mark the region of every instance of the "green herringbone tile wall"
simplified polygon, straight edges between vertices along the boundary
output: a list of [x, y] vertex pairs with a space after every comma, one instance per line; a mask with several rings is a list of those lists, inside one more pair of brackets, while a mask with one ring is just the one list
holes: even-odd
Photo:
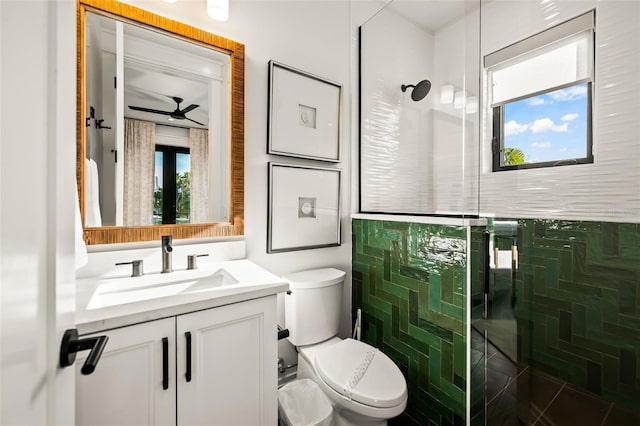
[[409, 396], [407, 412], [422, 425], [462, 424], [465, 416], [466, 359], [466, 272], [467, 228], [460, 227], [354, 219], [352, 223], [353, 251], [353, 313], [362, 308], [363, 332], [362, 337], [364, 341], [380, 349], [396, 362], [407, 379]]
[[547, 371], [577, 386], [633, 408], [640, 409], [640, 224], [524, 219], [517, 219], [518, 269], [515, 278], [515, 314], [518, 324], [518, 360]]

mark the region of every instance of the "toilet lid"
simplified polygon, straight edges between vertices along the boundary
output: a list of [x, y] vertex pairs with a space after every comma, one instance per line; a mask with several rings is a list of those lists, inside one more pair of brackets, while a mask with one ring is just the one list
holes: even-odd
[[299, 289], [320, 288], [340, 284], [344, 281], [346, 274], [345, 272], [334, 268], [324, 268], [292, 273], [282, 277], [289, 283], [291, 290]]
[[367, 344], [353, 339], [346, 339], [321, 350], [316, 354], [315, 363], [319, 375], [327, 385], [337, 392], [350, 399], [369, 406], [380, 408], [387, 408], [399, 405], [407, 396], [407, 389], [405, 379], [396, 365], [387, 355]]

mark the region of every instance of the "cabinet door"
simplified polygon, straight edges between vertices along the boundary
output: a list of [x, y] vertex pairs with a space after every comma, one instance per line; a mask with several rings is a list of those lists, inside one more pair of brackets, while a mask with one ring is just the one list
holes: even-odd
[[175, 401], [176, 396], [175, 367], [175, 317], [164, 319], [116, 329], [96, 334], [110, 337], [94, 372], [89, 375], [81, 375], [80, 370], [88, 351], [79, 353], [75, 363], [76, 369], [76, 425], [175, 425], [176, 420]]
[[[178, 425], [243, 425], [252, 426], [277, 424], [277, 347], [276, 296], [262, 298], [179, 316], [177, 322]], [[187, 378], [190, 360], [190, 380]], [[190, 352], [187, 337], [190, 336]]]

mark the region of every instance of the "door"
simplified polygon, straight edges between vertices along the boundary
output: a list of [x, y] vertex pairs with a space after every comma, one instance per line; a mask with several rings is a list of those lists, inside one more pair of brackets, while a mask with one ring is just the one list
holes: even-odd
[[177, 317], [178, 422], [180, 426], [197, 424], [222, 425], [277, 425], [277, 372], [276, 368], [277, 350], [276, 296], [263, 298], [183, 315]]
[[[471, 256], [478, 273], [472, 281], [472, 296], [471, 353], [472, 424], [533, 424], [546, 407], [536, 405], [547, 397], [547, 391], [553, 397], [560, 387], [544, 378], [526, 364], [526, 355], [523, 351], [523, 340], [522, 331], [528, 327], [530, 315], [523, 303], [531, 296], [522, 293], [526, 288], [518, 284], [525, 272], [519, 268], [519, 248], [523, 241], [518, 239], [522, 234], [518, 221], [490, 218], [486, 230], [474, 232], [478, 250]], [[536, 272], [536, 276], [543, 280], [547, 278]]]
[[[529, 402], [522, 397], [525, 393], [523, 387], [516, 383], [516, 378], [520, 375], [522, 366], [518, 354], [518, 325], [515, 310], [518, 300], [518, 294], [516, 290], [516, 278], [518, 263], [518, 250], [517, 246], [518, 226], [517, 222], [494, 219], [490, 219], [486, 230], [479, 227], [473, 229], [471, 238], [473, 250], [471, 257], [473, 274], [471, 284], [472, 302], [470, 337], [471, 392], [470, 396], [472, 424], [516, 424], [518, 420], [517, 409], [524, 408], [529, 409]], [[519, 419], [525, 423], [529, 420], [525, 418]]]
[[[175, 367], [175, 318], [173, 317], [107, 331], [94, 334], [108, 336], [109, 340], [94, 372], [89, 375], [81, 375], [80, 370], [88, 352], [81, 352], [76, 360], [76, 424], [92, 426], [107, 425], [175, 425], [175, 400], [176, 396]], [[81, 338], [93, 336], [87, 335]]]
[[74, 326], [75, 296], [74, 232], [75, 136], [75, 1], [1, 1], [0, 6], [0, 111], [0, 289], [0, 425], [74, 424], [74, 370], [58, 368], [59, 349], [63, 331]]

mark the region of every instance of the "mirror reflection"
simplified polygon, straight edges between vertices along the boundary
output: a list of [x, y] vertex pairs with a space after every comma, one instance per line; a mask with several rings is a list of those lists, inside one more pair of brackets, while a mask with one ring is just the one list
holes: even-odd
[[84, 184], [84, 223], [87, 228], [114, 226], [141, 226], [165, 224], [191, 224], [229, 221], [230, 179], [230, 58], [228, 54], [147, 28], [88, 11], [85, 20], [85, 106], [86, 110]]

